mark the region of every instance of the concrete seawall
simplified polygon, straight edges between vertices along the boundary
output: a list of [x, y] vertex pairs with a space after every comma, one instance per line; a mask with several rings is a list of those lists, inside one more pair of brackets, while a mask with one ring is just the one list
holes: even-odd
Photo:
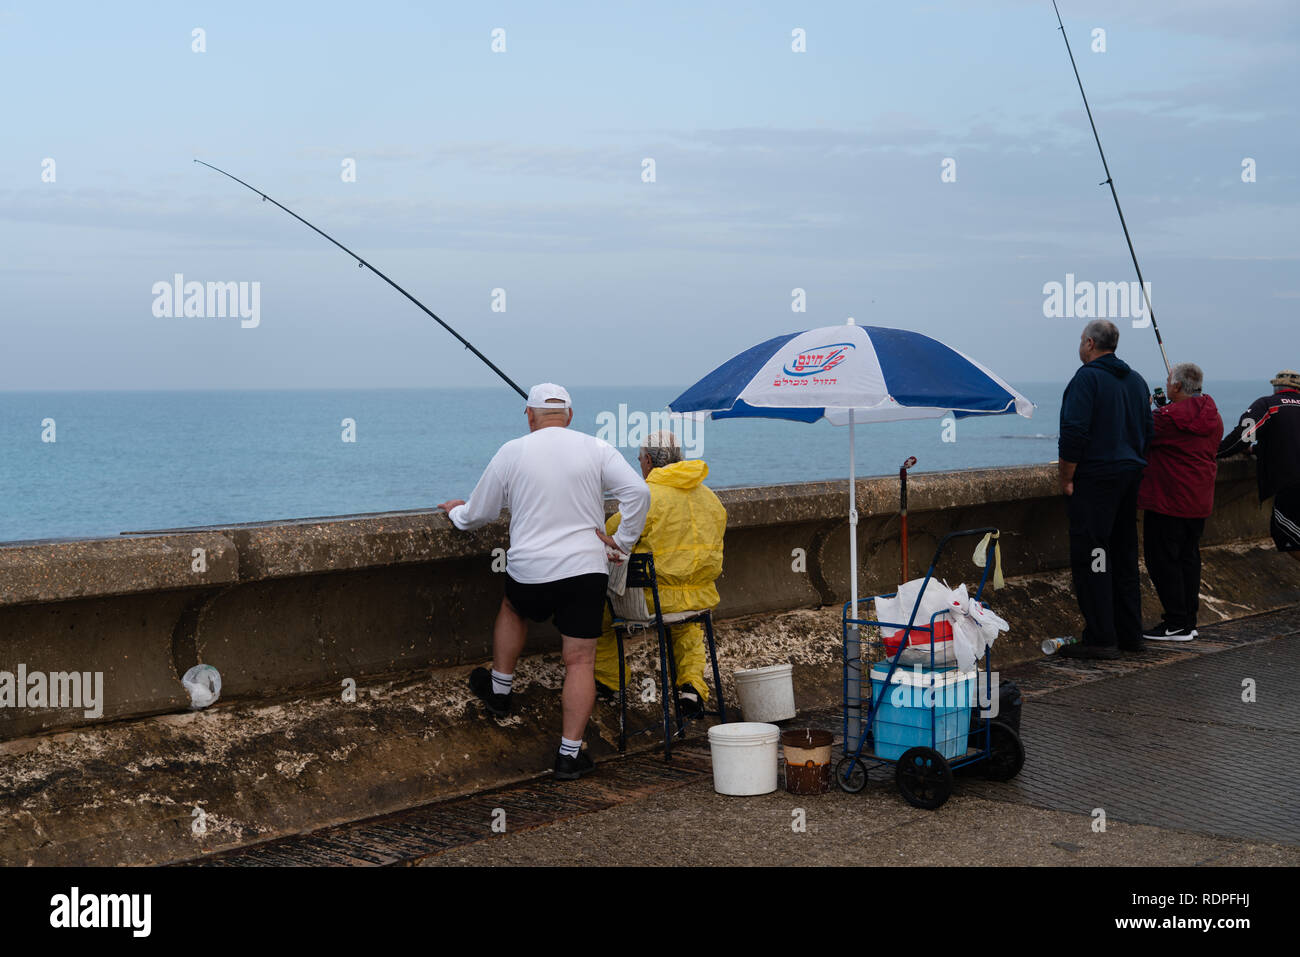
[[[458, 532], [439, 511], [416, 511], [132, 534], [113, 539], [25, 543], [0, 546], [0, 670], [104, 673], [103, 715], [88, 719], [81, 708], [0, 708], [0, 741], [88, 724], [187, 710], [180, 674], [202, 660], [222, 673], [224, 702], [270, 699], [337, 690], [345, 679], [363, 682], [481, 661], [489, 656], [491, 624], [500, 596], [506, 521], [472, 533]], [[1068, 627], [1073, 611], [1060, 577], [1068, 555], [1064, 501], [1057, 491], [1054, 465], [916, 475], [909, 485], [912, 575], [923, 574], [938, 537], [957, 529], [988, 525], [1003, 529], [1003, 560], [1012, 585], [992, 602], [1008, 620], [1051, 617], [1048, 634]], [[847, 481], [721, 490], [729, 517], [719, 619], [831, 605], [848, 599]], [[1267, 534], [1267, 517], [1256, 501], [1252, 463], [1224, 462], [1206, 535], [1207, 553], [1207, 584], [1221, 579], [1234, 594], [1219, 598], [1243, 614], [1296, 601], [1300, 579], [1284, 562], [1267, 561], [1267, 550], [1238, 548]], [[898, 579], [897, 479], [892, 477], [858, 480], [863, 595], [892, 590]], [[946, 558], [940, 573], [970, 581], [973, 540], [963, 540]], [[1002, 653], [1022, 658], [1043, 629], [1019, 628]], [[533, 652], [557, 647], [553, 628], [537, 630]]]

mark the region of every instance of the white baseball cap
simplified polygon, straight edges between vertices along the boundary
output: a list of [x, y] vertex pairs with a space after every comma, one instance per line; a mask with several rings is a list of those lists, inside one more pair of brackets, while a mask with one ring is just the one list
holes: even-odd
[[570, 395], [564, 387], [553, 383], [542, 383], [533, 386], [530, 391], [526, 403], [528, 407], [543, 409], [571, 409], [571, 402]]

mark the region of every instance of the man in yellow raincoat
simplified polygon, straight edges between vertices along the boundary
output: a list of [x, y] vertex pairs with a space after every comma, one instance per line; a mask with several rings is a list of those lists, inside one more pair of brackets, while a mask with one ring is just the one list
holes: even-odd
[[[640, 450], [639, 464], [651, 494], [649, 513], [634, 552], [653, 552], [661, 609], [664, 613], [710, 609], [720, 601], [714, 581], [721, 574], [727, 513], [716, 495], [703, 482], [709, 471], [704, 460], [683, 460], [679, 442], [673, 432], [665, 430], [649, 436]], [[710, 697], [705, 678], [706, 653], [701, 622], [672, 626], [670, 632], [683, 715], [697, 717]], [[598, 691], [606, 698], [617, 694], [619, 665], [617, 645], [607, 608], [603, 632], [597, 643], [595, 671]], [[612, 536], [622, 520], [617, 512], [606, 522], [606, 533]], [[653, 609], [652, 595], [646, 590], [646, 607]]]

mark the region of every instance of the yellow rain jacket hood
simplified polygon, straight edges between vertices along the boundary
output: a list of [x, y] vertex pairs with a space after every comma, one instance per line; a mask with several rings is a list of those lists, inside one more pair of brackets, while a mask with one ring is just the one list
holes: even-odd
[[[719, 597], [714, 581], [722, 572], [723, 542], [727, 518], [725, 509], [715, 494], [702, 482], [708, 474], [707, 463], [699, 459], [682, 461], [652, 470], [646, 478], [651, 494], [651, 503], [644, 529], [634, 552], [653, 552], [662, 608], [665, 612], [708, 609], [717, 606]], [[607, 521], [606, 530], [611, 535], [618, 527], [622, 516], [616, 513]]]

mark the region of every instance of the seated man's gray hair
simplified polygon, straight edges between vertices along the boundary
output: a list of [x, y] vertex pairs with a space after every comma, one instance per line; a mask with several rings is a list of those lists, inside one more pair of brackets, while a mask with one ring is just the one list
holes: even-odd
[[641, 453], [648, 455], [653, 468], [660, 468], [682, 460], [682, 453], [680, 443], [676, 435], [671, 430], [661, 430], [647, 436], [640, 449]]
[[1092, 339], [1096, 348], [1104, 352], [1113, 352], [1117, 347], [1119, 339], [1119, 330], [1113, 322], [1103, 319], [1094, 319], [1088, 323], [1083, 331], [1083, 337]]
[[1200, 395], [1203, 385], [1203, 371], [1193, 363], [1180, 363], [1174, 365], [1170, 373], [1171, 380], [1180, 384], [1184, 393], [1190, 395]]

